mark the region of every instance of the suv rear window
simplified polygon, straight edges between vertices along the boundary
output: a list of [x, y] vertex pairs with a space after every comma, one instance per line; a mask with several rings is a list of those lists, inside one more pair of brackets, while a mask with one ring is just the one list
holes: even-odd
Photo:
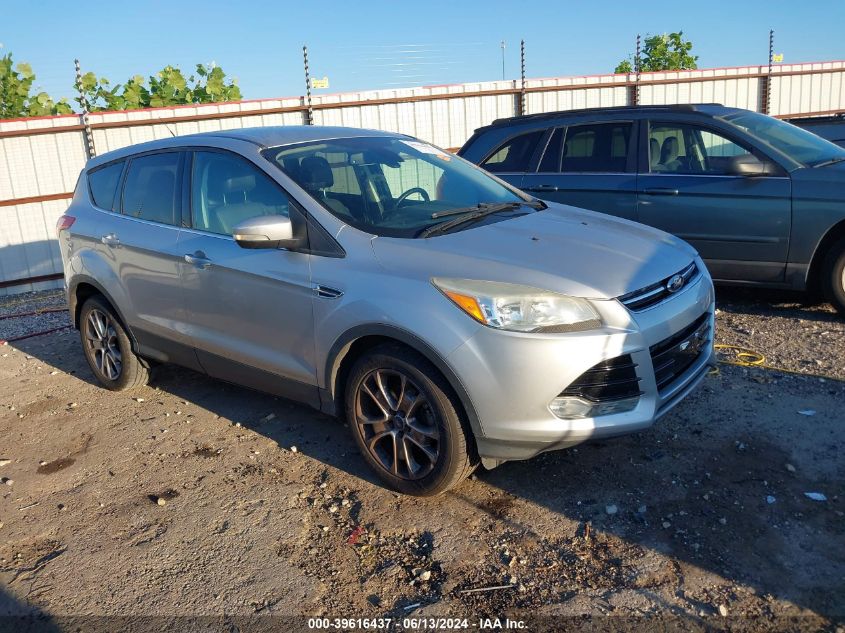
[[141, 156], [132, 159], [129, 166], [123, 193], [123, 213], [136, 218], [173, 225], [177, 224], [176, 218], [179, 165], [180, 155], [178, 151]]
[[115, 196], [124, 165], [124, 161], [119, 161], [94, 170], [88, 174], [89, 189], [94, 205], [102, 209], [109, 210], [115, 210]]
[[519, 135], [510, 139], [496, 149], [481, 165], [486, 170], [493, 173], [514, 172], [528, 172], [530, 162], [536, 147], [546, 131], [541, 129]]
[[561, 164], [561, 172], [593, 172], [618, 173], [627, 171], [632, 125], [629, 121], [608, 123], [570, 126], [566, 131]]

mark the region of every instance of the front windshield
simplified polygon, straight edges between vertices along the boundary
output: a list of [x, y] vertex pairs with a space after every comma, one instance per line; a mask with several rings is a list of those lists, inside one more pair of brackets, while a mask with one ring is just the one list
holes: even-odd
[[[456, 156], [417, 140], [380, 136], [331, 139], [269, 149], [263, 153], [327, 209], [344, 222], [371, 233], [400, 237], [415, 237], [425, 228], [444, 221], [444, 212], [499, 203], [520, 203], [532, 200], [517, 193]], [[489, 217], [486, 221], [494, 221], [522, 211], [516, 210]]]
[[727, 115], [723, 119], [741, 128], [762, 142], [788, 156], [797, 162], [810, 167], [831, 161], [845, 158], [845, 149], [838, 146], [808, 131], [786, 122], [757, 113], [744, 111], [740, 113]]

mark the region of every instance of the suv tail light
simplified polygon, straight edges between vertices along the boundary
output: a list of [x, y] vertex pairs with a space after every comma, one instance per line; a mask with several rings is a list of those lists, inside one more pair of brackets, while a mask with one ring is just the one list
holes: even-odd
[[74, 223], [76, 218], [72, 216], [67, 215], [63, 215], [58, 218], [56, 226], [56, 231], [57, 237], [60, 236], [61, 232], [70, 228]]

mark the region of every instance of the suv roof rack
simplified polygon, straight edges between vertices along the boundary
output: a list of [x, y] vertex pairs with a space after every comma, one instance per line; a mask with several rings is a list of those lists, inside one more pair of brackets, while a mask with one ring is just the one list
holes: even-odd
[[502, 118], [494, 120], [488, 127], [519, 121], [541, 120], [563, 116], [605, 112], [648, 111], [681, 111], [694, 112], [699, 111], [703, 107], [725, 107], [721, 103], [697, 103], [692, 104], [652, 105], [637, 105], [602, 107], [556, 111]]

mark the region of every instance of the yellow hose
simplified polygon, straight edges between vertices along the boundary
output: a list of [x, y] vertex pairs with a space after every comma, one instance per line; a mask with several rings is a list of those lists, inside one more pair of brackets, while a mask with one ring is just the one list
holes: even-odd
[[[721, 358], [717, 361], [721, 364], [745, 367], [764, 369], [801, 376], [820, 378], [828, 380], [840, 382], [845, 382], [845, 380], [827, 375], [801, 372], [767, 364], [765, 356], [759, 352], [739, 346], [722, 344], [715, 344], [714, 347], [718, 350], [731, 350], [735, 351], [734, 360], [728, 360]], [[720, 373], [717, 366], [711, 369], [710, 375], [717, 375]]]

